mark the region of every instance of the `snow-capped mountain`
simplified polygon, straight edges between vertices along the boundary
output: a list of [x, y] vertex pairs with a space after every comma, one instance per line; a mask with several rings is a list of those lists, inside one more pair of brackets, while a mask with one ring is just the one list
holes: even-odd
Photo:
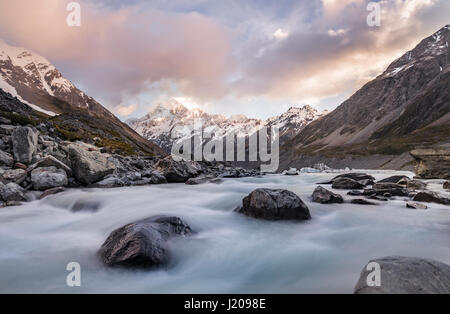
[[[333, 167], [353, 165], [357, 167], [380, 167], [394, 159], [388, 155], [406, 155], [406, 161], [398, 159], [407, 166], [409, 161], [408, 152], [417, 147], [423, 148], [449, 144], [450, 140], [450, 64], [449, 60], [450, 25], [446, 25], [430, 36], [424, 39], [415, 47], [391, 63], [384, 72], [366, 84], [338, 107], [323, 118], [308, 125], [286, 145], [280, 148], [281, 164], [284, 169], [291, 167], [301, 168], [319, 162], [324, 162]], [[365, 156], [377, 155], [369, 164]], [[380, 155], [387, 155], [383, 159]]]
[[16, 47], [9, 45], [0, 38], [0, 88], [16, 97], [36, 110], [40, 111], [52, 116], [76, 109], [84, 109], [96, 114], [112, 116], [112, 114], [92, 98], [88, 96], [76, 87], [68, 80], [45, 58], [35, 53], [24, 48]]
[[197, 134], [192, 129], [196, 121], [201, 121], [203, 132], [207, 132], [211, 134], [213, 138], [220, 138], [234, 133], [237, 137], [245, 137], [253, 134], [265, 126], [269, 127], [274, 126], [278, 127], [280, 131], [280, 139], [281, 143], [293, 136], [308, 124], [327, 113], [320, 113], [315, 109], [310, 106], [305, 106], [301, 108], [292, 107], [285, 113], [279, 116], [273, 117], [265, 121], [256, 119], [249, 118], [244, 115], [235, 115], [228, 118], [222, 115], [216, 114], [209, 114], [198, 108], [189, 109], [182, 103], [173, 98], [156, 106], [153, 110], [143, 117], [139, 119], [130, 119], [127, 122], [132, 128], [144, 137], [155, 142], [169, 153], [173, 142], [182, 139], [188, 138]]
[[[12, 96], [25, 105], [53, 117], [52, 122], [67, 139], [74, 138], [90, 142], [94, 138], [101, 138], [110, 151], [118, 151], [129, 154], [136, 153], [159, 155], [164, 155], [163, 151], [153, 143], [143, 138], [139, 135], [126, 124], [122, 122], [93, 98], [88, 96], [67, 79], [63, 77], [56, 67], [45, 58], [24, 48], [14, 47], [0, 40], [0, 90], [11, 95], [3, 95], [8, 103]], [[39, 114], [39, 119], [45, 120], [49, 117]]]

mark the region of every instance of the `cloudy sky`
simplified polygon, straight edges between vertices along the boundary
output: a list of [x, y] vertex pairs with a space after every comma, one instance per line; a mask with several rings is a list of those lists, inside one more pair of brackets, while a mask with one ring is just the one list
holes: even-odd
[[0, 37], [10, 44], [25, 47], [41, 54], [57, 66], [65, 77], [124, 119], [143, 115], [156, 103], [174, 97], [183, 97], [188, 104], [196, 104], [209, 112], [230, 114], [245, 114], [252, 117], [263, 118], [281, 113], [293, 105], [311, 104], [319, 110], [333, 109], [365, 83], [383, 71], [390, 62], [445, 25], [450, 23], [450, 0], [379, 0], [381, 7], [381, 27], [369, 27], [367, 21], [367, 0], [119, 0], [79, 0], [81, 7], [81, 27], [68, 27], [66, 21], [68, 0], [0, 0]]

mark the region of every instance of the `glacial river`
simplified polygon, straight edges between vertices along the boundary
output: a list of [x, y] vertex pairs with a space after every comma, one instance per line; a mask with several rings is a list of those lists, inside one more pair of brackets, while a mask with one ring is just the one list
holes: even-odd
[[[108, 189], [76, 189], [20, 206], [0, 209], [0, 293], [7, 293], [219, 293], [352, 293], [363, 266], [371, 259], [392, 255], [423, 257], [431, 258], [450, 264], [450, 206], [430, 204], [428, 211], [407, 209], [403, 197], [373, 206], [346, 204], [323, 205], [311, 202], [310, 197], [318, 182], [329, 180], [337, 174], [318, 173], [295, 176], [270, 175], [260, 178], [226, 179], [222, 185], [206, 184], [194, 186], [180, 184]], [[116, 269], [108, 269], [101, 264], [96, 253], [111, 231], [133, 221], [159, 214], [180, 216], [198, 233], [189, 238], [177, 238], [170, 243], [171, 261], [167, 267], [149, 271]], [[269, 222], [250, 219], [232, 211], [247, 194], [258, 187], [283, 188], [296, 192], [309, 207], [313, 218], [307, 222]], [[66, 286], [67, 265], [71, 261], [81, 265], [81, 287]], [[70, 209], [80, 200], [98, 210], [73, 213]], [[414, 175], [407, 172], [365, 171], [380, 179], [395, 174]], [[431, 189], [443, 192], [441, 181], [429, 181]], [[345, 191], [337, 191], [349, 199]]]

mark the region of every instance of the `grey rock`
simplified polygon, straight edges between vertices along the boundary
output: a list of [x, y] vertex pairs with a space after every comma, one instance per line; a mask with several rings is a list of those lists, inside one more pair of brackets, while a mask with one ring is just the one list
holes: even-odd
[[380, 195], [373, 194], [373, 195], [368, 196], [369, 199], [381, 201], [388, 201], [388, 198]]
[[421, 191], [414, 196], [413, 200], [417, 202], [432, 202], [441, 204], [448, 205], [450, 204], [450, 199], [447, 197], [438, 193], [430, 191]]
[[105, 188], [109, 188], [122, 187], [126, 185], [121, 179], [115, 176], [107, 176], [102, 180], [90, 186], [93, 186], [91, 187]]
[[363, 193], [363, 195], [369, 196], [373, 194], [383, 196], [387, 193], [391, 195], [392, 196], [407, 196], [409, 195], [409, 191], [403, 186], [395, 183], [391, 183], [385, 182], [387, 183], [377, 183], [373, 185], [372, 189], [366, 189]]
[[184, 183], [189, 179], [195, 177], [199, 174], [201, 169], [199, 165], [193, 162], [183, 161], [176, 162], [169, 156], [163, 159], [162, 159], [155, 164], [154, 168], [158, 170], [166, 179], [169, 183]]
[[151, 217], [137, 222], [131, 223], [112, 232], [103, 244], [99, 252], [101, 259], [106, 266], [118, 266], [132, 268], [146, 268], [159, 266], [168, 262], [169, 258], [169, 251], [167, 245], [167, 241], [171, 238], [177, 236], [187, 236], [192, 234], [191, 228], [178, 217], [171, 217], [162, 216], [158, 217]]
[[12, 183], [5, 184], [7, 185], [0, 184], [0, 193], [1, 197], [5, 202], [16, 201], [18, 202], [27, 200], [26, 199], [24, 194], [25, 190], [21, 187], [15, 183], [10, 182]]
[[22, 184], [20, 183], [24, 182], [27, 177], [27, 173], [25, 170], [21, 169], [9, 169], [4, 172], [1, 176], [1, 181], [5, 184], [12, 182], [18, 184]]
[[31, 163], [33, 156], [36, 152], [38, 141], [38, 133], [29, 127], [17, 127], [12, 134], [13, 149], [15, 160], [22, 163], [27, 164]]
[[377, 181], [377, 183], [393, 183], [398, 184], [400, 181], [405, 180], [410, 180], [410, 178], [406, 176], [402, 175], [397, 175], [393, 176]]
[[362, 180], [358, 180], [358, 182], [365, 186], [372, 185], [375, 183], [373, 180], [369, 179], [366, 179]]
[[55, 168], [64, 170], [68, 176], [72, 176], [72, 172], [71, 168], [53, 156], [49, 155], [44, 157], [34, 164], [29, 167], [28, 171], [30, 171], [36, 168], [43, 167], [55, 167]]
[[340, 195], [332, 192], [320, 186], [318, 186], [314, 191], [312, 195], [312, 201], [315, 202], [324, 204], [335, 203], [343, 203], [343, 197]]
[[74, 144], [70, 144], [68, 147], [68, 152], [71, 163], [72, 172], [75, 178], [80, 182], [86, 184], [91, 184], [96, 182], [102, 180], [105, 176], [113, 173], [115, 168], [113, 163], [109, 161], [107, 157], [99, 152], [89, 151], [85, 149], [81, 146]]
[[34, 169], [31, 173], [31, 180], [34, 190], [43, 191], [51, 188], [67, 186], [68, 184], [68, 180], [66, 172], [62, 169], [58, 169], [55, 167], [42, 167]]
[[14, 159], [12, 155], [2, 150], [0, 150], [0, 166], [12, 167], [14, 164]]
[[268, 220], [305, 220], [312, 219], [308, 208], [304, 202], [294, 193], [290, 191], [279, 189], [266, 189], [262, 188], [260, 189], [256, 189], [243, 199], [242, 206], [236, 211], [250, 217]]
[[363, 192], [359, 190], [351, 190], [353, 191], [349, 191], [347, 194], [347, 195], [352, 196], [359, 196], [363, 195]]
[[415, 209], [426, 210], [428, 207], [426, 205], [414, 202], [407, 202], [406, 207], [409, 208]]
[[97, 212], [101, 207], [101, 202], [100, 202], [96, 200], [85, 198], [81, 198], [76, 201], [71, 208], [71, 211], [75, 213], [80, 212]]
[[367, 279], [371, 271], [364, 267], [361, 273], [360, 278], [354, 289], [355, 294], [450, 294], [450, 266], [446, 264], [429, 259], [393, 256], [373, 260], [368, 263], [375, 262], [379, 264], [381, 270], [380, 275], [381, 287], [371, 287], [367, 285]]
[[17, 127], [10, 125], [0, 125], [0, 134], [5, 135], [11, 135], [13, 132]]
[[187, 185], [196, 185], [203, 184], [209, 182], [210, 179], [206, 177], [195, 177], [197, 178], [192, 178], [188, 179], [185, 183]]
[[51, 195], [53, 195], [61, 193], [65, 191], [65, 188], [63, 187], [57, 187], [53, 188], [46, 190], [40, 195], [39, 199], [41, 200]]
[[353, 204], [364, 205], [378, 205], [377, 203], [371, 202], [367, 200], [363, 199], [355, 199], [351, 200], [352, 205]]
[[407, 182], [407, 188], [413, 190], [425, 190], [427, 187], [427, 183], [424, 182], [419, 180], [411, 180]]
[[446, 181], [445, 183], [444, 181], [443, 188], [446, 189], [450, 189], [450, 181]]
[[334, 180], [333, 179], [332, 188], [335, 189], [360, 189], [364, 188], [364, 185], [357, 181], [353, 179], [346, 177], [341, 177]]
[[339, 179], [344, 178], [348, 178], [356, 181], [365, 180], [370, 180], [374, 181], [376, 179], [372, 176], [364, 173], [345, 173], [347, 174], [342, 174], [335, 177], [330, 181], [333, 182]]

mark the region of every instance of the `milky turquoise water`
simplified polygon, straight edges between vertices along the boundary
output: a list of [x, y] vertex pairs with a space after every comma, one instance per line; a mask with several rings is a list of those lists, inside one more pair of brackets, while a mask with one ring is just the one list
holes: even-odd
[[[123, 188], [106, 190], [96, 189], [72, 190], [18, 207], [0, 209], [0, 292], [74, 293], [314, 293], [351, 293], [362, 268], [370, 259], [393, 255], [413, 256], [432, 258], [450, 264], [450, 206], [429, 204], [430, 209], [426, 211], [407, 209], [404, 198], [400, 197], [379, 206], [365, 206], [349, 204], [322, 205], [310, 202], [310, 195], [318, 182], [330, 179], [337, 174], [303, 174], [299, 176], [270, 175], [260, 178], [228, 179], [221, 185], [211, 184], [192, 186], [181, 184]], [[171, 262], [167, 267], [149, 271], [131, 271], [120, 269], [107, 269], [98, 260], [96, 252], [111, 231], [128, 223], [158, 214], [176, 215], [186, 221], [197, 233], [194, 237], [177, 239], [170, 242]], [[250, 219], [233, 212], [244, 196], [257, 187], [284, 188], [297, 193], [310, 208], [313, 219], [307, 222], [269, 222]], [[78, 262], [81, 267], [81, 287], [70, 288], [66, 284], [66, 267], [69, 262]], [[74, 213], [69, 210], [79, 199], [99, 203], [99, 211]], [[371, 172], [378, 180], [394, 174], [413, 174], [400, 172]], [[442, 191], [439, 180], [429, 185], [433, 189]], [[347, 191], [338, 191], [345, 196]]]

